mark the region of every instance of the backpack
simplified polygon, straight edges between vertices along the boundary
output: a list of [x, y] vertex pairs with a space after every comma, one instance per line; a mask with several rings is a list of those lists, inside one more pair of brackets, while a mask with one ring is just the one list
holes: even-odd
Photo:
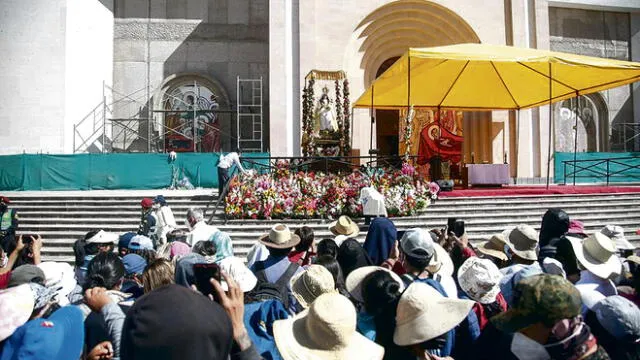
[[272, 283], [267, 280], [263, 262], [257, 262], [255, 265], [255, 275], [257, 279], [257, 283], [253, 290], [249, 291], [249, 297], [256, 301], [273, 300], [279, 300], [287, 310], [290, 305], [288, 287], [290, 280], [296, 272], [300, 266], [295, 263], [291, 263], [286, 270], [276, 282]]

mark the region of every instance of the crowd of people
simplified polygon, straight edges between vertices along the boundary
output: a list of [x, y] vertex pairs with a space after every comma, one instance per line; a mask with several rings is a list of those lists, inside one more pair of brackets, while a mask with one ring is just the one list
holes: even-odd
[[373, 360], [464, 359], [640, 359], [640, 259], [620, 226], [607, 225], [600, 231], [588, 234], [579, 220], [571, 218], [561, 209], [549, 209], [542, 218], [540, 232], [527, 224], [508, 229], [479, 244], [470, 244], [466, 233], [457, 234], [446, 225], [436, 229], [413, 228], [400, 232], [389, 218], [376, 218], [369, 224], [364, 244], [356, 240], [361, 230], [357, 223], [344, 215], [329, 225], [332, 237], [318, 240], [310, 227], [289, 228], [286, 224], [277, 224], [255, 242], [245, 259], [236, 257], [231, 236], [206, 222], [200, 209], [189, 209], [186, 220], [187, 228], [179, 228], [165, 198], [143, 199], [141, 223], [137, 233], [116, 234], [100, 230], [92, 231], [74, 243], [75, 265], [40, 260], [43, 240], [38, 236], [16, 236], [2, 243], [0, 270], [0, 359], [269, 359], [369, 359]]

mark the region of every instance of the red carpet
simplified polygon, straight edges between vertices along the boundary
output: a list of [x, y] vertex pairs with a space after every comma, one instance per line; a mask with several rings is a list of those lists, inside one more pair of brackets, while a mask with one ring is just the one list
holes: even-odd
[[507, 186], [500, 188], [484, 188], [460, 189], [455, 189], [450, 192], [440, 192], [439, 197], [497, 197], [520, 196], [549, 195], [595, 194], [622, 193], [640, 193], [640, 186], [571, 186], [553, 185], [546, 189], [546, 186]]

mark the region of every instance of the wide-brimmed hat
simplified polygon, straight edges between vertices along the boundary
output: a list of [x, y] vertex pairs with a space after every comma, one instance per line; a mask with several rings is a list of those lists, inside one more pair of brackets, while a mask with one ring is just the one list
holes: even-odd
[[492, 236], [489, 240], [480, 244], [476, 247], [477, 251], [481, 253], [498, 259], [507, 262], [508, 258], [504, 251], [504, 248], [506, 244], [505, 236], [502, 234], [497, 234]]
[[452, 260], [448, 252], [438, 243], [434, 243], [433, 246], [435, 250], [434, 256], [432, 258], [426, 270], [432, 274], [439, 274], [448, 276], [452, 276], [454, 272], [454, 265]]
[[33, 293], [28, 283], [19, 286], [3, 290], [0, 290], [0, 342], [11, 336], [16, 329], [26, 323], [33, 312], [35, 303]]
[[47, 359], [52, 360], [75, 359], [80, 358], [84, 341], [83, 312], [76, 306], [64, 306], [56, 311], [47, 319], [38, 318], [30, 321], [18, 329], [5, 343], [2, 354], [2, 359]]
[[601, 233], [593, 233], [585, 239], [581, 241], [571, 237], [567, 237], [571, 244], [577, 259], [580, 264], [596, 276], [602, 279], [607, 279], [614, 275], [619, 275], [621, 271], [621, 261], [616, 255], [616, 250], [613, 241], [605, 235]]
[[421, 343], [435, 338], [451, 330], [466, 318], [474, 302], [469, 300], [456, 299], [444, 297], [435, 289], [425, 283], [413, 282], [402, 295], [398, 303], [396, 318], [396, 326], [393, 339], [395, 344], [402, 346], [407, 346]]
[[114, 233], [103, 231], [105, 230], [99, 230], [95, 235], [88, 239], [86, 241], [87, 244], [94, 244], [92, 243], [101, 244], [115, 244], [119, 242], [119, 235]]
[[[223, 271], [229, 275], [237, 284], [243, 292], [250, 292], [256, 285], [258, 280], [254, 274], [244, 263], [242, 259], [233, 256], [229, 256], [217, 262], [221, 269]], [[224, 279], [220, 283], [223, 290], [228, 291], [228, 285]]]
[[287, 225], [283, 224], [275, 224], [271, 229], [269, 233], [262, 236], [259, 240], [259, 242], [268, 247], [272, 248], [281, 249], [292, 248], [300, 242], [300, 237], [291, 231]]
[[460, 287], [471, 299], [483, 304], [490, 304], [496, 301], [497, 296], [500, 292], [500, 281], [503, 276], [499, 269], [491, 260], [485, 259], [481, 259], [477, 257], [470, 257], [462, 264], [458, 271], [458, 280]]
[[626, 238], [624, 234], [624, 230], [621, 226], [611, 225], [607, 225], [599, 231], [610, 238], [614, 243], [617, 251], [630, 250], [634, 250], [635, 246], [629, 242]]
[[582, 236], [586, 237], [587, 236], [585, 232], [584, 231], [584, 225], [582, 221], [574, 219], [571, 219], [569, 224], [569, 228], [567, 232], [569, 234], [573, 234]]
[[523, 259], [535, 261], [538, 259], [537, 252], [538, 240], [539, 236], [537, 232], [534, 228], [528, 225], [520, 224], [510, 231], [506, 232], [505, 240], [508, 247], [513, 253]]
[[304, 271], [293, 276], [290, 281], [290, 288], [294, 296], [302, 307], [308, 308], [316, 298], [325, 293], [335, 292], [335, 283], [332, 275], [323, 265], [311, 265]]
[[284, 360], [320, 360], [349, 359], [378, 360], [383, 358], [385, 349], [363, 336], [356, 331], [356, 311], [352, 303], [345, 297], [336, 293], [322, 294], [311, 304], [310, 308], [289, 319], [275, 321], [273, 325], [273, 331], [277, 348]]
[[347, 290], [356, 301], [364, 302], [362, 291], [363, 281], [364, 283], [365, 278], [374, 272], [379, 271], [384, 271], [390, 274], [393, 279], [398, 283], [400, 288], [399, 290], [401, 293], [404, 289], [404, 284], [402, 280], [398, 275], [391, 271], [385, 268], [378, 266], [365, 266], [352, 271], [348, 276], [345, 281], [345, 285]]
[[332, 234], [336, 236], [335, 240], [338, 244], [345, 240], [349, 238], [353, 238], [358, 236], [360, 231], [359, 226], [349, 217], [344, 215], [339, 217], [336, 221], [332, 222], [328, 227]]

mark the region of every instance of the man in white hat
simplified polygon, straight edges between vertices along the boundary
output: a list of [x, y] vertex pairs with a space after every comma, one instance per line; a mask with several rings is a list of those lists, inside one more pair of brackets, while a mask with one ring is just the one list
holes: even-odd
[[339, 247], [346, 239], [352, 238], [356, 238], [360, 233], [359, 227], [350, 217], [343, 215], [329, 225], [329, 229], [335, 237], [334, 240]]
[[581, 270], [580, 275], [580, 279], [575, 285], [580, 292], [583, 303], [583, 314], [601, 300], [606, 297], [618, 294], [617, 290], [611, 279], [621, 274], [622, 265], [621, 260], [617, 257], [615, 244], [612, 240], [602, 233], [594, 233], [582, 241], [575, 238], [568, 238], [570, 242]]
[[258, 241], [268, 249], [269, 255], [265, 260], [255, 262], [250, 268], [254, 273], [259, 281], [255, 288], [258, 292], [262, 283], [266, 283], [273, 284], [277, 286], [286, 287], [288, 300], [286, 305], [291, 313], [295, 313], [297, 308], [297, 302], [291, 291], [290, 282], [295, 275], [303, 271], [299, 265], [290, 261], [288, 255], [293, 247], [300, 242], [299, 236], [294, 233], [284, 224], [276, 224], [271, 229], [269, 233], [262, 236]]

